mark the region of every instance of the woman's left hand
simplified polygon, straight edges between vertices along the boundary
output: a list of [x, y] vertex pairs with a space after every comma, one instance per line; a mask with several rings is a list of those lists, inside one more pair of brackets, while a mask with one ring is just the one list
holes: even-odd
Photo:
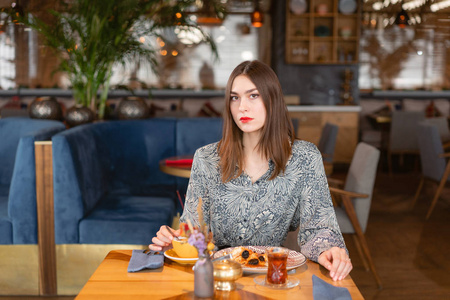
[[344, 279], [349, 273], [353, 267], [350, 259], [347, 254], [345, 249], [340, 248], [336, 247], [333, 247], [328, 250], [321, 253], [318, 259], [318, 263], [320, 264], [330, 271], [330, 277], [335, 281]]

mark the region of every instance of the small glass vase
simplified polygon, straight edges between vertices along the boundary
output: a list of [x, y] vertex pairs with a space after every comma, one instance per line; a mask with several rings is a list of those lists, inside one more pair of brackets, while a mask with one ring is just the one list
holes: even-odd
[[214, 273], [213, 264], [209, 255], [204, 253], [199, 255], [199, 257], [194, 267], [194, 293], [196, 297], [205, 298], [212, 298], [214, 294]]

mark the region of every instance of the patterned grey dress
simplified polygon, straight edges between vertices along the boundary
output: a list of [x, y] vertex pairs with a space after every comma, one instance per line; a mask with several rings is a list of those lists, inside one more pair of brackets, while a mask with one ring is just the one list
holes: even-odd
[[320, 153], [314, 144], [304, 141], [296, 140], [293, 145], [292, 154], [287, 164], [286, 171], [272, 180], [268, 180], [274, 167], [273, 163], [269, 160], [269, 170], [254, 183], [244, 171], [239, 177], [226, 183], [222, 183], [219, 165], [219, 158], [217, 150], [217, 143], [210, 144], [198, 149], [194, 156], [190, 180], [187, 191], [185, 207], [180, 221], [185, 223], [188, 218], [193, 224], [198, 225], [197, 205], [199, 197], [202, 197], [204, 220], [213, 233], [215, 243], [218, 247], [248, 245], [273, 246], [280, 245], [286, 238], [288, 231], [299, 229], [298, 241], [302, 253], [311, 260], [316, 261], [320, 253], [334, 246], [345, 248], [345, 244], [337, 222]]

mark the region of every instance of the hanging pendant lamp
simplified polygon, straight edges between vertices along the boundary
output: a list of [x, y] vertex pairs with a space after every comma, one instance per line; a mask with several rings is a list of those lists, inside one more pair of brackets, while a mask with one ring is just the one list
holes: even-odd
[[251, 20], [252, 26], [257, 28], [262, 27], [263, 23], [263, 14], [259, 7], [259, 5], [258, 0], [256, 0], [254, 1], [255, 5], [255, 8], [251, 15]]
[[410, 20], [409, 16], [406, 11], [402, 8], [400, 12], [398, 14], [395, 20], [395, 24], [397, 24], [400, 28], [404, 28], [409, 25], [409, 20]]

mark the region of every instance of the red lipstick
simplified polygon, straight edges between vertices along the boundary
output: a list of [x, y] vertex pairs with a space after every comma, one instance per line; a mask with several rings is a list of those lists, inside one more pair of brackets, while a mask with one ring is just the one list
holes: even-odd
[[245, 117], [241, 117], [240, 120], [242, 123], [246, 123], [251, 121], [252, 119], [253, 121], [253, 118]]

